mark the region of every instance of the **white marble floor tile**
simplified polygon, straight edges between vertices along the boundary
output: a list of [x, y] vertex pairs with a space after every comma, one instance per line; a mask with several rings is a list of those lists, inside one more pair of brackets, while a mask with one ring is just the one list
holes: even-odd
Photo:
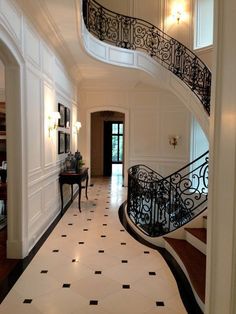
[[122, 289], [122, 290], [110, 295], [107, 297], [101, 300], [101, 304], [102, 306], [113, 314], [130, 313], [140, 314], [143, 313], [148, 310], [152, 301], [148, 298], [131, 290], [132, 289]]
[[34, 300], [33, 301], [34, 306], [44, 314], [69, 314], [76, 310], [78, 314], [79, 313], [83, 313], [81, 311], [88, 303], [89, 305], [89, 300], [86, 299], [76, 293], [70, 288], [61, 288]]
[[94, 300], [94, 299], [99, 300], [103, 298], [108, 295], [112, 294], [122, 289], [122, 285], [118, 282], [107, 277], [102, 274], [96, 274], [98, 275], [93, 274], [93, 275], [82, 279], [74, 283], [72, 287], [72, 290], [77, 292], [79, 294], [87, 298], [87, 299]]
[[18, 294], [16, 291], [12, 290], [11, 291], [8, 295], [4, 300], [4, 301], [0, 306], [0, 313], [3, 314], [16, 314], [14, 313], [21, 314], [42, 314], [42, 312], [37, 309], [32, 303], [23, 303], [25, 299], [25, 298]]
[[[149, 314], [154, 313], [177, 314], [185, 314], [186, 312], [181, 300], [175, 280], [163, 258], [158, 252], [138, 242], [129, 235], [120, 222], [118, 214], [119, 207], [126, 198], [127, 189], [121, 186], [122, 182], [120, 178], [111, 180], [107, 179], [92, 178], [93, 186], [88, 189], [89, 202], [82, 196], [82, 212], [78, 212], [78, 198], [74, 201], [27, 268], [3, 302], [0, 307], [0, 313], [5, 314], [91, 314]], [[158, 306], [155, 302], [161, 302]]]

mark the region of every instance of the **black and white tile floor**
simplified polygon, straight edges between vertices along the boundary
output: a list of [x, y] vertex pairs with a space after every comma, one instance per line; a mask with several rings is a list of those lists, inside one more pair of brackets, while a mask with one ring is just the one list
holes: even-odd
[[89, 200], [85, 201], [82, 196], [82, 213], [79, 213], [76, 200], [64, 215], [58, 224], [9, 293], [0, 306], [0, 313], [15, 314], [85, 314], [89, 313], [106, 314], [150, 314], [155, 313], [182, 314], [187, 313], [182, 303], [175, 280], [161, 255], [156, 251], [146, 247], [135, 240], [125, 231], [119, 220], [118, 209], [126, 198], [127, 190], [121, 184], [119, 176], [108, 179], [93, 179], [94, 186], [89, 189]]

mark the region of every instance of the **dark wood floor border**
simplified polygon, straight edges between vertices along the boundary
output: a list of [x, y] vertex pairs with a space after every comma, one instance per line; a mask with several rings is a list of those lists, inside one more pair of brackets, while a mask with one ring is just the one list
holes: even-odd
[[186, 276], [181, 268], [177, 262], [171, 254], [164, 248], [162, 248], [148, 242], [136, 233], [134, 231], [129, 225], [124, 212], [127, 203], [126, 201], [119, 207], [119, 218], [121, 223], [129, 234], [135, 239], [141, 243], [149, 247], [158, 251], [162, 256], [165, 260], [169, 267], [172, 273], [175, 278], [179, 291], [181, 298], [186, 310], [190, 314], [203, 314], [203, 313], [195, 299], [191, 286]]
[[0, 282], [0, 303], [3, 303], [2, 302], [15, 283], [29, 264], [38, 251], [56, 226], [64, 214], [70, 206], [75, 198], [76, 198], [78, 194], [78, 190], [77, 190], [73, 197], [73, 198], [72, 202], [71, 199], [64, 207], [62, 211], [57, 216], [36, 244], [32, 249], [28, 255], [28, 256], [18, 262], [16, 266], [14, 268], [3, 281]]

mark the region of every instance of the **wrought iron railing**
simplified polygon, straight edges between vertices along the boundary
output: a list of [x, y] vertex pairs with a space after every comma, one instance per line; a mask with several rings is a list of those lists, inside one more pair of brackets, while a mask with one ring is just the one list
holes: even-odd
[[94, 0], [83, 0], [83, 15], [85, 24], [89, 32], [102, 41], [122, 48], [136, 50], [144, 51], [159, 63], [173, 73], [184, 82], [199, 99], [207, 113], [210, 114], [211, 73], [207, 67], [192, 51], [175, 39], [169, 36], [152, 24], [144, 20], [116, 13], [109, 10], [102, 6]]
[[208, 189], [208, 152], [207, 152], [186, 166], [164, 178], [146, 166], [138, 165], [131, 167], [128, 172], [128, 186], [127, 209], [128, 215], [134, 224], [149, 236], [154, 237], [164, 235], [182, 226], [204, 211], [207, 207]]

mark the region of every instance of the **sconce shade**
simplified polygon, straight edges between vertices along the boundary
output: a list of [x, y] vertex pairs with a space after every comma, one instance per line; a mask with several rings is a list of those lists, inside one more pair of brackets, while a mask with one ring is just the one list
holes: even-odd
[[81, 122], [77, 121], [76, 121], [73, 128], [74, 129], [74, 133], [78, 133], [80, 129], [82, 126]]
[[59, 120], [61, 117], [60, 113], [58, 112], [54, 112], [53, 111], [52, 116], [54, 119], [55, 120]]
[[169, 136], [169, 144], [173, 146], [175, 150], [176, 145], [178, 145], [178, 141], [180, 138], [180, 137], [176, 135], [177, 136]]
[[181, 18], [184, 12], [184, 8], [182, 3], [175, 3], [172, 9], [172, 14], [174, 19], [176, 19], [177, 23], [178, 25], [179, 23]]
[[81, 122], [77, 121], [76, 120], [75, 125], [76, 129], [80, 129], [82, 125]]

